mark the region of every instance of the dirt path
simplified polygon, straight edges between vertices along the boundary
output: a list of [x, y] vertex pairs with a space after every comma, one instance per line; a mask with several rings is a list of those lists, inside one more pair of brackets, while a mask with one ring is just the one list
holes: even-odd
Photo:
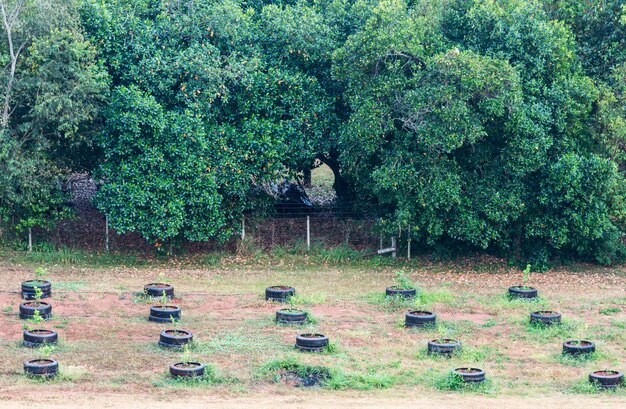
[[[266, 396], [226, 399], [203, 395], [194, 395], [175, 399], [176, 404], [187, 409], [224, 408], [234, 409], [317, 408], [374, 408], [378, 409], [418, 407], [437, 408], [482, 409], [488, 407], [518, 409], [536, 408], [547, 409], [588, 409], [592, 408], [619, 409], [626, 407], [626, 398], [603, 396], [592, 397], [574, 396], [548, 396], [528, 398], [518, 397], [502, 397], [494, 398], [479, 396], [447, 394], [434, 397], [399, 398], [361, 397], [336, 395], [328, 396], [322, 395], [316, 396]], [[0, 406], [5, 409], [31, 408], [36, 404], [44, 404], [47, 409], [67, 408], [116, 408], [133, 409], [138, 408], [163, 409], [172, 407], [172, 401], [148, 395], [101, 394], [95, 395], [80, 393], [65, 393], [58, 395], [49, 395], [42, 399], [19, 398], [0, 396]]]

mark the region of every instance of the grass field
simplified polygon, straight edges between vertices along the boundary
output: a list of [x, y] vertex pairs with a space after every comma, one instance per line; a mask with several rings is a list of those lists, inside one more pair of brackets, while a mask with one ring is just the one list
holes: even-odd
[[[500, 402], [514, 408], [541, 401], [541, 407], [622, 407], [626, 402], [626, 389], [604, 393], [588, 385], [587, 373], [600, 369], [626, 370], [626, 271], [581, 264], [530, 275], [530, 283], [541, 291], [539, 301], [510, 301], [505, 295], [507, 286], [521, 284], [522, 272], [494, 258], [460, 260], [454, 263], [435, 263], [422, 258], [408, 263], [379, 260], [360, 262], [336, 255], [312, 257], [282, 254], [244, 257], [217, 255], [194, 260], [156, 261], [116, 260], [128, 266], [116, 265], [113, 259], [94, 267], [82, 258], [41, 258], [37, 262], [48, 262], [48, 279], [53, 282], [53, 319], [41, 325], [59, 332], [60, 342], [50, 356], [60, 361], [61, 376], [47, 383], [23, 376], [22, 361], [37, 356], [37, 351], [21, 347], [23, 321], [18, 318], [20, 282], [32, 278], [36, 265], [25, 255], [7, 254], [0, 264], [0, 405], [27, 405], [31, 402], [45, 402], [50, 406], [102, 399], [110, 404], [130, 395], [140, 397], [133, 405], [152, 402], [151, 407], [184, 397], [228, 407], [313, 406], [395, 407], [418, 402], [463, 407], [482, 407]], [[146, 282], [167, 281], [175, 286], [177, 304], [182, 306], [182, 321], [176, 326], [194, 332], [195, 342], [188, 353], [209, 366], [208, 376], [196, 381], [173, 381], [167, 374], [168, 365], [180, 359], [182, 353], [160, 349], [156, 344], [160, 331], [173, 325], [147, 322], [150, 303], [136, 296]], [[274, 312], [283, 305], [264, 301], [264, 288], [276, 284], [294, 285], [298, 292], [293, 304], [310, 312], [314, 321], [303, 328], [275, 325]], [[394, 284], [394, 275], [399, 269], [422, 289], [417, 302], [387, 300], [384, 296], [385, 287]], [[302, 354], [293, 348], [296, 333], [316, 331], [329, 335], [333, 348], [322, 354]], [[487, 370], [487, 383], [468, 389], [448, 376], [451, 368], [473, 365]], [[402, 326], [405, 311], [414, 308], [437, 312], [438, 326], [424, 330], [409, 330]], [[596, 343], [598, 352], [588, 359], [574, 359], [561, 356], [561, 343], [568, 339], [590, 339]], [[320, 388], [294, 387], [286, 371], [305, 371], [323, 366], [329, 375]], [[426, 341], [442, 337], [460, 339], [463, 351], [449, 359], [426, 354]], [[529, 311], [553, 309], [563, 314], [562, 326], [539, 329], [528, 324]]]

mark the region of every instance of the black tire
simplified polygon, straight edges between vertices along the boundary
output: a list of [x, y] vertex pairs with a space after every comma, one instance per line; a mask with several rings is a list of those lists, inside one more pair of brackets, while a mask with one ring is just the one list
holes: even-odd
[[386, 288], [386, 296], [390, 297], [397, 296], [408, 298], [412, 298], [416, 296], [416, 290], [415, 288], [405, 289], [399, 288], [392, 286]]
[[553, 311], [538, 311], [530, 313], [530, 322], [534, 324], [547, 325], [557, 325], [561, 323], [561, 314]]
[[172, 285], [164, 283], [149, 283], [144, 286], [144, 292], [147, 296], [154, 297], [162, 297], [164, 291], [167, 298], [174, 298], [174, 288]]
[[271, 286], [266, 288], [265, 293], [265, 299], [275, 301], [282, 302], [286, 302], [291, 297], [295, 295], [295, 288], [287, 286]]
[[479, 368], [470, 368], [464, 367], [466, 368], [457, 368], [453, 370], [453, 372], [460, 375], [464, 382], [475, 382], [475, 383], [484, 381], [486, 377], [485, 371]]
[[25, 330], [23, 333], [23, 342], [24, 346], [29, 347], [37, 347], [41, 346], [45, 344], [56, 344], [58, 339], [58, 334], [56, 331], [41, 329], [35, 329], [31, 330]]
[[296, 342], [295, 346], [302, 351], [311, 352], [319, 352], [323, 350], [328, 344], [329, 340], [328, 336], [321, 334], [301, 334], [296, 336]]
[[167, 348], [179, 348], [192, 341], [193, 339], [193, 335], [191, 332], [183, 330], [164, 330], [160, 332], [159, 345]]
[[195, 362], [179, 362], [171, 365], [169, 370], [172, 377], [200, 377], [204, 375], [205, 365], [201, 363]]
[[35, 288], [39, 288], [42, 292], [41, 298], [47, 298], [51, 296], [51, 282], [44, 280], [28, 280], [21, 283], [21, 287], [22, 297], [27, 300], [35, 299]]
[[508, 293], [509, 297], [514, 298], [524, 298], [529, 299], [538, 297], [538, 290], [532, 287], [518, 286], [513, 286], [508, 288]]
[[461, 342], [451, 339], [437, 339], [428, 342], [427, 346], [429, 354], [436, 354], [447, 355], [449, 356], [461, 349]]
[[31, 359], [33, 360], [24, 361], [24, 370], [27, 375], [41, 376], [48, 377], [52, 377], [56, 375], [58, 371], [59, 364], [56, 360], [48, 359]]
[[410, 311], [405, 314], [405, 327], [423, 327], [434, 326], [436, 323], [436, 314], [428, 311], [421, 311]]
[[35, 311], [39, 311], [40, 317], [44, 319], [50, 319], [52, 315], [52, 307], [49, 303], [41, 302], [28, 301], [20, 304], [19, 309], [19, 315], [20, 319], [31, 319], [35, 315]]
[[281, 309], [276, 312], [276, 322], [284, 324], [295, 324], [300, 325], [306, 323], [308, 316], [307, 312], [300, 310]]
[[624, 384], [624, 375], [620, 371], [606, 370], [601, 371], [595, 371], [589, 374], [589, 381], [595, 384], [600, 387], [609, 389], [616, 388]]
[[172, 320], [179, 321], [181, 316], [181, 308], [178, 306], [173, 306], [165, 305], [167, 306], [160, 305], [150, 306], [149, 321], [158, 322], [171, 322]]
[[595, 352], [596, 348], [595, 344], [593, 342], [582, 340], [570, 340], [563, 343], [563, 354], [572, 355], [578, 355], [589, 354]]

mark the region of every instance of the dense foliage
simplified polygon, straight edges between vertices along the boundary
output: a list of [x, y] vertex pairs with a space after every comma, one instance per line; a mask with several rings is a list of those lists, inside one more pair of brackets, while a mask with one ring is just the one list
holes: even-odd
[[[540, 268], [554, 255], [577, 255], [612, 264], [624, 254], [626, 142], [626, 3], [622, 0], [587, 2], [564, 0], [310, 0], [288, 1], [184, 0], [79, 0], [55, 3], [2, 0], [4, 7], [22, 6], [21, 20], [32, 23], [15, 75], [5, 72], [5, 95], [10, 95], [10, 118], [2, 123], [5, 145], [0, 152], [0, 166], [9, 169], [0, 183], [12, 187], [0, 200], [0, 214], [6, 220], [50, 213], [62, 202], [51, 181], [64, 171], [89, 170], [104, 182], [95, 201], [119, 232], [136, 231], [157, 245], [178, 240], [228, 239], [245, 211], [256, 209], [250, 194], [258, 187], [311, 169], [318, 160], [332, 167], [338, 200], [365, 203], [374, 207], [385, 225], [410, 227], [413, 238], [425, 245], [483, 249], [530, 260]], [[44, 3], [65, 17], [46, 27], [36, 15]], [[37, 196], [41, 210], [13, 207], [13, 203]], [[38, 187], [27, 187], [19, 175], [37, 175]], [[6, 40], [1, 51], [9, 69], [12, 55]], [[26, 150], [34, 153], [18, 164], [11, 162]], [[37, 142], [21, 143], [27, 135]]]

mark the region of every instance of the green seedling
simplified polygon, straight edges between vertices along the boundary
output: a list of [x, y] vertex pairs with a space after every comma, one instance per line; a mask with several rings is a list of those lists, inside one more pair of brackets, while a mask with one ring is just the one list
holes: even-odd
[[399, 270], [395, 272], [395, 277], [396, 287], [400, 289], [410, 289], [417, 288], [416, 284], [411, 281], [409, 277], [405, 274], [404, 270]]
[[[39, 310], [35, 310], [33, 316], [27, 320], [28, 323], [35, 324], [35, 325], [39, 324], [44, 321], [43, 317], [41, 317]], [[24, 330], [30, 331], [34, 328], [28, 324], [24, 324], [23, 327]]]
[[38, 281], [39, 280], [43, 280], [44, 278], [48, 273], [47, 269], [46, 269], [43, 267], [39, 267], [35, 269], [35, 275]]
[[168, 302], [168, 298], [164, 289], [160, 298], [161, 305], [166, 306]]

